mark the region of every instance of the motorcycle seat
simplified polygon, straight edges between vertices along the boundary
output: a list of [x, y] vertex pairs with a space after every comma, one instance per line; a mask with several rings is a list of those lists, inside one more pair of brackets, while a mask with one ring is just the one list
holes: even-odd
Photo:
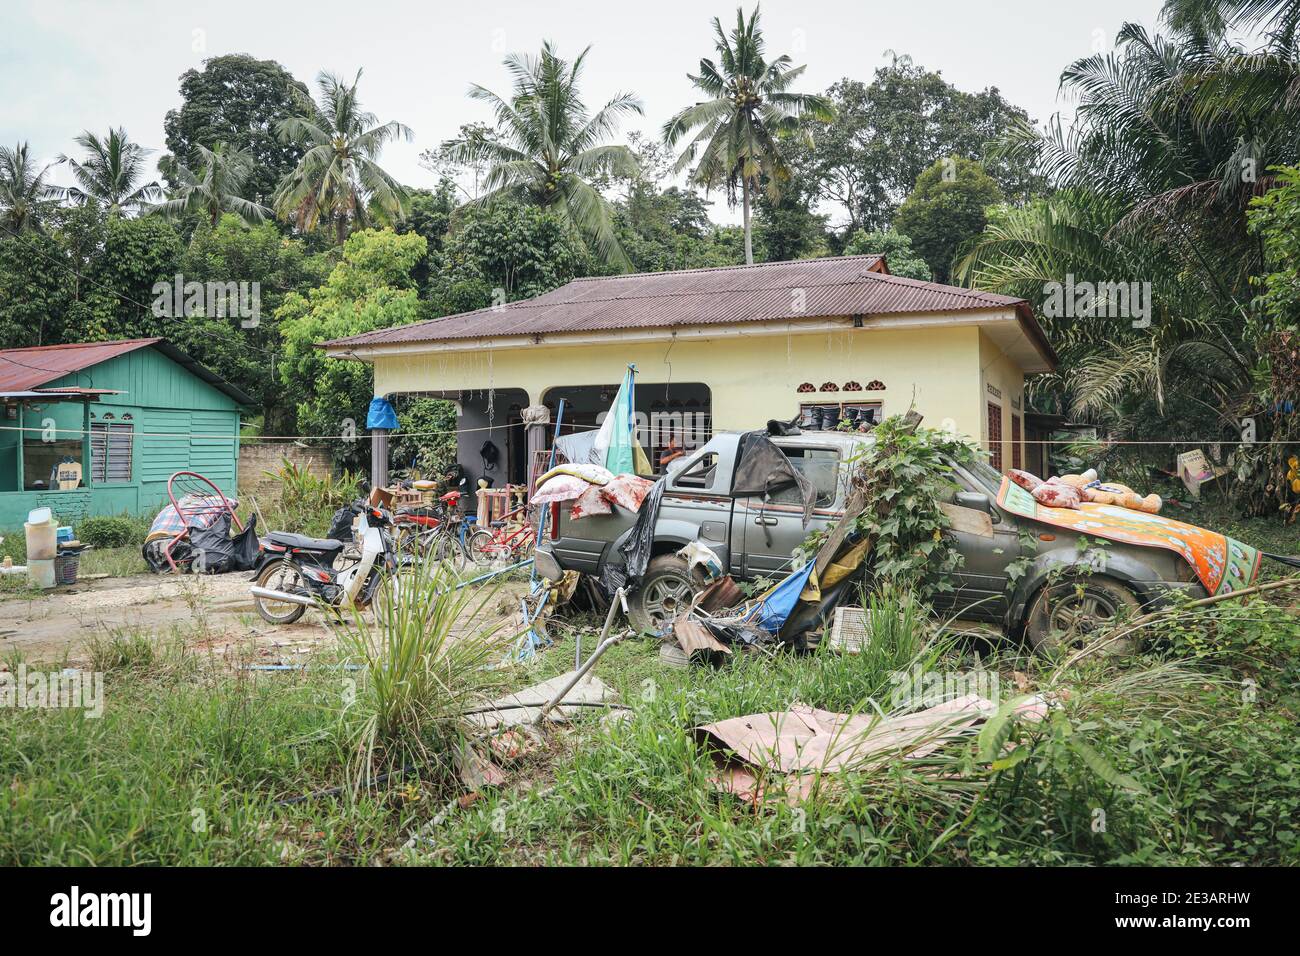
[[399, 517], [405, 516], [431, 518], [435, 518], [440, 515], [436, 509], [425, 506], [414, 506], [412, 507], [402, 507], [398, 508], [396, 513]]
[[276, 531], [267, 534], [267, 540], [291, 548], [320, 552], [338, 551], [344, 547], [344, 542], [335, 539], [323, 538], [314, 538], [300, 534]]

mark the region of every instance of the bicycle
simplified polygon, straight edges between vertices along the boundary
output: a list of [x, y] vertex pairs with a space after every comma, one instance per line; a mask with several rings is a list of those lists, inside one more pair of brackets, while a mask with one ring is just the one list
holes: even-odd
[[458, 556], [467, 563], [471, 560], [468, 544], [469, 529], [475, 522], [474, 516], [464, 516], [459, 509], [460, 491], [454, 490], [439, 497], [437, 504], [432, 508], [401, 509], [395, 517], [402, 532], [399, 547], [405, 552], [439, 561]]
[[510, 519], [527, 511], [526, 505], [506, 514], [492, 524], [490, 528], [478, 528], [467, 538], [466, 553], [472, 562], [479, 565], [489, 565], [497, 561], [519, 562], [531, 553], [536, 543], [536, 530], [526, 518], [520, 518], [512, 529]]

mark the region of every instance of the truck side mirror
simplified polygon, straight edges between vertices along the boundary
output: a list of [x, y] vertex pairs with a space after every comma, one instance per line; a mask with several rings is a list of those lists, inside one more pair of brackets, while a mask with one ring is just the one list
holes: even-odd
[[976, 492], [960, 491], [955, 494], [953, 503], [957, 506], [983, 512], [989, 514], [993, 513], [992, 502], [987, 494]]

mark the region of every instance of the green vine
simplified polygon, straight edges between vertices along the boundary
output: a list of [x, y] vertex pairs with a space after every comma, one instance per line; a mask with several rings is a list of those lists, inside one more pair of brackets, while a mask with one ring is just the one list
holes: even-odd
[[[915, 590], [922, 598], [952, 589], [950, 574], [961, 565], [962, 558], [944, 532], [951, 524], [939, 505], [958, 487], [952, 476], [952, 463], [971, 463], [977, 454], [973, 448], [945, 431], [922, 428], [903, 416], [892, 416], [876, 426], [862, 452], [850, 460], [852, 489], [865, 495], [865, 507], [852, 518], [847, 540], [858, 541], [864, 536], [872, 541], [867, 561], [869, 580], [876, 586], [887, 585]], [[830, 526], [808, 535], [795, 556], [811, 560], [832, 531]]]

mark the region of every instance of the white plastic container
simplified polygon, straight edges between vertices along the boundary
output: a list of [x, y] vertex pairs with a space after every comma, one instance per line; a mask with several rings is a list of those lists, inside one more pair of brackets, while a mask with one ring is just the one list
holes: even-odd
[[29, 580], [34, 587], [45, 589], [52, 588], [56, 585], [55, 570], [55, 563], [53, 559], [29, 559], [27, 567]]
[[28, 560], [53, 560], [57, 555], [57, 526], [52, 520], [42, 524], [25, 523], [26, 543]]

